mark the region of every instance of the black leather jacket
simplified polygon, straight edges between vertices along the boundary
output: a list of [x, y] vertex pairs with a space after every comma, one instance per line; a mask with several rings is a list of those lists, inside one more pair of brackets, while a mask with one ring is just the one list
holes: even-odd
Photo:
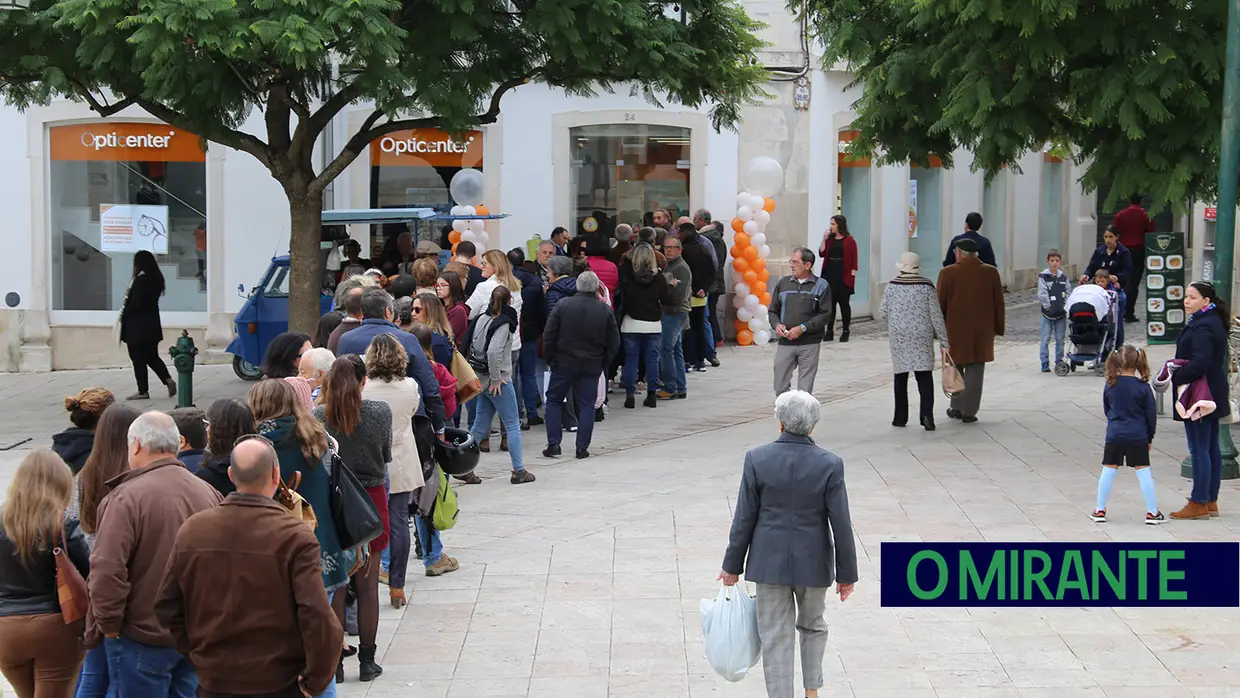
[[[14, 616], [59, 613], [60, 609], [57, 597], [55, 558], [50, 550], [38, 552], [26, 563], [21, 560], [13, 543], [5, 534], [0, 523], [0, 616]], [[88, 576], [90, 551], [85, 537], [76, 520], [66, 519], [65, 527], [69, 557], [84, 577]]]

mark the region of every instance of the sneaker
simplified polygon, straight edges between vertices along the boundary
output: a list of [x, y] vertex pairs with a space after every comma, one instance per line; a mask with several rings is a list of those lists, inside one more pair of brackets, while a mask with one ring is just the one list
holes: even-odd
[[1051, 372], [1051, 369], [1049, 365], [1050, 364], [1044, 363], [1041, 366], [1041, 372], [1043, 373], [1047, 373]]
[[1093, 512], [1090, 517], [1094, 522], [1102, 523], [1107, 521], [1106, 516], [1106, 509], [1101, 509]]
[[698, 365], [691, 368], [692, 372], [698, 372], [703, 373], [708, 372], [704, 365]]
[[533, 482], [536, 480], [535, 476], [527, 470], [523, 470], [519, 471], [513, 471], [510, 477], [510, 483], [515, 485]]
[[474, 472], [470, 472], [469, 474], [462, 476], [455, 476], [453, 477], [463, 484], [470, 485], [482, 484], [481, 478]]
[[1165, 522], [1165, 517], [1161, 511], [1153, 514], [1147, 513], [1145, 520], [1145, 525], [1159, 525]]
[[387, 585], [389, 584], [389, 572], [385, 570], [381, 570], [379, 573], [378, 578], [380, 584]]
[[663, 390], [661, 390], [656, 393], [658, 399], [669, 400], [676, 399], [678, 393], [673, 393]]
[[708, 357], [708, 362], [711, 366], [716, 368], [721, 366], [721, 362], [719, 360], [716, 356]]
[[456, 559], [443, 555], [439, 561], [433, 565], [425, 568], [425, 574], [429, 577], [435, 577], [459, 570], [459, 564]]
[[578, 426], [574, 425], [575, 426], [570, 426], [565, 428], [565, 431], [571, 433], [576, 433], [578, 430]]
[[680, 400], [681, 399], [686, 399], [687, 397], [687, 393], [685, 392], [680, 392], [675, 394], [674, 399]]
[[127, 401], [147, 400], [151, 399], [149, 393], [143, 392], [139, 392], [126, 397]]

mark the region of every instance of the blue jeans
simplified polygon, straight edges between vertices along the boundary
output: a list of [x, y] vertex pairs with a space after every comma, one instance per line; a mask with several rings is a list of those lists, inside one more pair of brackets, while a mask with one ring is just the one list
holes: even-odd
[[625, 353], [625, 358], [621, 378], [621, 382], [627, 395], [633, 395], [636, 390], [636, 380], [640, 361], [644, 358], [646, 371], [644, 376], [648, 392], [656, 391], [658, 383], [661, 335], [646, 333], [626, 333], [622, 336]]
[[197, 691], [198, 683], [196, 672], [188, 659], [172, 648], [146, 645], [123, 637], [115, 639], [105, 639], [104, 647], [106, 652], [111, 683], [117, 698], [193, 698]]
[[674, 314], [664, 314], [662, 320], [662, 333], [659, 358], [660, 373], [663, 391], [675, 394], [687, 392], [686, 368], [683, 347], [683, 334], [682, 329], [687, 316], [686, 312]]
[[415, 525], [423, 552], [423, 560], [425, 567], [430, 567], [438, 563], [442, 557], [443, 547], [439, 532], [435, 530], [429, 517], [418, 516], [414, 516]]
[[471, 434], [476, 442], [489, 437], [490, 425], [497, 412], [508, 439], [509, 452], [513, 471], [523, 471], [520, 420], [515, 388], [511, 383], [504, 383], [498, 396], [492, 395], [486, 388], [489, 384], [489, 377], [483, 375], [482, 384], [485, 390], [474, 400], [476, 413], [471, 428]]
[[389, 509], [390, 543], [383, 553], [390, 558], [389, 585], [390, 589], [404, 589], [407, 565], [410, 554], [411, 542], [409, 527], [409, 517], [411, 492], [389, 493]]
[[1190, 501], [1202, 504], [1217, 501], [1221, 484], [1222, 457], [1219, 442], [1220, 424], [1218, 419], [1208, 417], [1200, 420], [1183, 422], [1190, 456], [1192, 471], [1192, 486]]
[[1039, 354], [1041, 364], [1045, 366], [1049, 364], [1049, 357], [1048, 344], [1053, 335], [1055, 343], [1055, 363], [1059, 364], [1063, 360], [1064, 352], [1065, 335], [1067, 326], [1067, 317], [1053, 320], [1042, 316], [1041, 323]]
[[82, 666], [76, 693], [76, 698], [116, 698], [115, 691], [110, 689], [108, 658], [105, 647], [101, 646], [88, 650]]
[[540, 396], [541, 372], [538, 367], [539, 362], [537, 353], [538, 345], [537, 341], [532, 340], [523, 343], [519, 352], [519, 368], [517, 380], [527, 417], [537, 416], [538, 402]]

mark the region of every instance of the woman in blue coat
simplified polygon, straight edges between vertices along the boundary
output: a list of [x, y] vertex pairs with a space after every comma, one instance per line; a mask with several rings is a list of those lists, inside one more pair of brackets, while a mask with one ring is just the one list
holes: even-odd
[[1204, 377], [1217, 409], [1210, 414], [1197, 420], [1184, 420], [1176, 413], [1175, 421], [1183, 421], [1192, 465], [1192, 492], [1184, 509], [1171, 514], [1172, 519], [1203, 519], [1219, 515], [1217, 502], [1221, 483], [1222, 458], [1219, 442], [1220, 420], [1231, 413], [1226, 372], [1228, 334], [1231, 318], [1228, 308], [1212, 284], [1199, 281], [1191, 284], [1185, 292], [1184, 305], [1189, 318], [1177, 341], [1175, 358], [1189, 361], [1174, 371], [1171, 378], [1173, 386], [1182, 386]]

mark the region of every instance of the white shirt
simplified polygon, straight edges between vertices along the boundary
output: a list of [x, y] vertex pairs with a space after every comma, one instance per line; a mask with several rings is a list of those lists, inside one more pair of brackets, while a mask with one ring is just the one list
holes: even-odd
[[1078, 285], [1067, 297], [1066, 306], [1069, 311], [1074, 304], [1083, 302], [1091, 304], [1094, 308], [1098, 319], [1102, 321], [1112, 314], [1115, 303], [1116, 294], [1092, 283]]
[[[500, 284], [497, 276], [493, 275], [478, 284], [473, 293], [466, 302], [469, 309], [469, 319], [471, 320], [485, 312], [489, 307], [493, 290]], [[519, 328], [523, 302], [520, 291], [511, 293], [510, 305], [517, 313]], [[518, 351], [521, 346], [520, 332], [515, 330], [512, 334], [512, 351]]]

